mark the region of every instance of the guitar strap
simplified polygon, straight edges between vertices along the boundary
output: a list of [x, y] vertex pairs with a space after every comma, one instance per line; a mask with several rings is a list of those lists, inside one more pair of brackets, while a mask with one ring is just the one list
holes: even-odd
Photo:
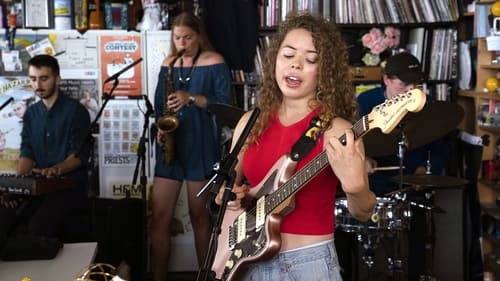
[[299, 161], [309, 153], [314, 146], [317, 140], [319, 139], [326, 129], [328, 125], [330, 120], [319, 116], [315, 116], [311, 121], [309, 126], [304, 133], [297, 141], [292, 147], [291, 154], [291, 159], [294, 161]]

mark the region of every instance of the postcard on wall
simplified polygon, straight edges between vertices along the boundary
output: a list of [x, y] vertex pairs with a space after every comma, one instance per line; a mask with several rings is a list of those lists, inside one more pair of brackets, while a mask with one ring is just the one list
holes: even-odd
[[114, 96], [142, 96], [142, 64], [138, 63], [127, 69], [127, 67], [141, 58], [141, 35], [101, 35], [100, 38], [99, 50], [100, 56], [101, 78], [103, 82], [114, 75], [120, 73], [117, 79], [118, 84], [115, 90], [111, 93], [110, 92], [115, 81], [111, 81], [103, 86], [103, 94], [111, 94]]
[[30, 45], [25, 48], [28, 53], [29, 53], [30, 57], [33, 57], [37, 55], [43, 54], [52, 55], [52, 56], [56, 54], [55, 50], [51, 42], [50, 42], [49, 38], [45, 38], [35, 43], [31, 45]]
[[1, 58], [2, 56], [2, 63], [4, 67], [4, 71], [13, 72], [21, 72], [22, 70], [22, 63], [19, 55], [19, 51], [17, 50], [13, 50], [9, 51], [2, 51]]
[[21, 76], [4, 76], [0, 78], [0, 105], [4, 106], [0, 111], [0, 173], [13, 173], [15, 172], [19, 156], [21, 139], [20, 135], [22, 128], [22, 118], [28, 106], [36, 101], [34, 93], [30, 85], [27, 77]]

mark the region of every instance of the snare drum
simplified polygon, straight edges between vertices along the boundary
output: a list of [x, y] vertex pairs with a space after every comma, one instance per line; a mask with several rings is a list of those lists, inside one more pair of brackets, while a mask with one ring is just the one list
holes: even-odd
[[410, 207], [409, 204], [401, 202], [397, 202], [389, 198], [379, 197], [377, 200], [371, 219], [366, 222], [362, 222], [357, 220], [349, 213], [347, 205], [347, 199], [343, 198], [336, 199], [335, 212], [335, 227], [346, 232], [360, 232], [365, 229], [369, 231], [386, 230], [393, 230], [400, 231], [408, 228], [411, 215]]

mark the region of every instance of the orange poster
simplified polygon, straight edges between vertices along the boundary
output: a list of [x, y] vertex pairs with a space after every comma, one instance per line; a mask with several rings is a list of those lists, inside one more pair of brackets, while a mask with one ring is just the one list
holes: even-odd
[[[141, 58], [141, 39], [140, 35], [100, 35], [100, 45], [101, 81], [103, 81], [103, 94], [111, 94], [115, 96], [142, 96], [142, 62], [137, 63]], [[115, 74], [119, 74], [117, 78], [105, 83], [104, 82]], [[118, 79], [118, 86], [111, 92], [113, 85], [115, 84]]]

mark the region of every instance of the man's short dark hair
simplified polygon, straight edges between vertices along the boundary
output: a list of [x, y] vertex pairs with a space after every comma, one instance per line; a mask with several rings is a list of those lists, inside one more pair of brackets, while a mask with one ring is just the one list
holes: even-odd
[[48, 67], [51, 68], [53, 74], [57, 76], [60, 75], [60, 68], [57, 60], [55, 57], [48, 55], [43, 54], [41, 55], [37, 55], [30, 59], [28, 63], [29, 66], [32, 66], [38, 68], [44, 67]]

